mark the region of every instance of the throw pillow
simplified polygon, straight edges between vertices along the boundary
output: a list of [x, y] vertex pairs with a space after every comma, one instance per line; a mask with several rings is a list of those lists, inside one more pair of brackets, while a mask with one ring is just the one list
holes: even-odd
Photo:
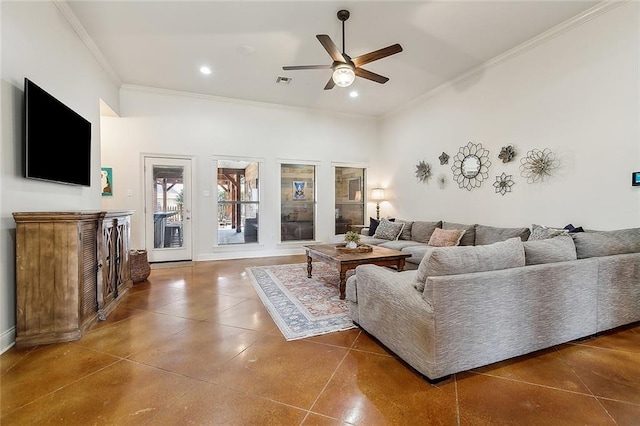
[[379, 225], [379, 220], [375, 219], [370, 217], [369, 231], [368, 235], [371, 236], [373, 236], [374, 235], [376, 230]]
[[447, 230], [436, 228], [432, 234], [429, 240], [428, 245], [435, 247], [440, 247], [455, 246], [459, 245], [462, 238], [466, 231], [464, 230]]
[[447, 222], [443, 222], [442, 229], [449, 230], [455, 229], [456, 230], [464, 230], [466, 231], [464, 235], [459, 244], [459, 245], [464, 246], [471, 246], [475, 245], [476, 233], [476, 224], [471, 225], [465, 224]]
[[569, 233], [585, 232], [582, 226], [578, 227], [574, 227], [572, 224], [568, 224], [562, 229], [568, 230]]
[[[376, 230], [379, 225], [380, 221], [380, 220], [370, 217], [369, 233], [367, 234], [370, 236], [374, 236]], [[394, 222], [395, 220], [395, 218], [390, 218], [389, 221]]]
[[397, 240], [402, 231], [404, 227], [404, 223], [395, 223], [390, 220], [382, 218], [373, 236], [375, 238], [389, 240]]
[[562, 229], [552, 228], [541, 225], [533, 224], [531, 229], [531, 233], [529, 236], [528, 241], [541, 240], [556, 237], [556, 236], [568, 234], [569, 230]]

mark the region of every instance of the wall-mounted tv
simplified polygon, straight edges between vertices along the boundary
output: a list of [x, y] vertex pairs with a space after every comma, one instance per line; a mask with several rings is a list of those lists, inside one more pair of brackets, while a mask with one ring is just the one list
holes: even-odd
[[48, 93], [29, 79], [25, 77], [25, 92], [24, 167], [25, 177], [73, 185], [91, 186], [91, 123]]

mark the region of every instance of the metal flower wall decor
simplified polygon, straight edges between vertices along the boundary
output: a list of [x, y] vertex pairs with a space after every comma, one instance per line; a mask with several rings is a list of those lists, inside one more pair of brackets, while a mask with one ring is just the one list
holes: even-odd
[[525, 157], [521, 159], [521, 175], [527, 179], [527, 183], [543, 182], [552, 176], [553, 171], [559, 167], [559, 161], [555, 158], [555, 154], [549, 149], [540, 150], [536, 149], [532, 149]]
[[496, 193], [499, 193], [504, 196], [507, 192], [511, 192], [511, 187], [516, 183], [512, 179], [512, 175], [507, 175], [503, 172], [500, 176], [496, 176], [496, 180], [493, 184]]
[[515, 158], [516, 153], [514, 147], [511, 145], [507, 145], [509, 146], [502, 147], [500, 152], [498, 156], [498, 158], [502, 160], [503, 163], [507, 163], [511, 161]]
[[430, 164], [425, 163], [425, 161], [420, 161], [416, 167], [415, 177], [421, 182], [427, 182], [427, 181], [431, 175], [431, 168]]
[[491, 164], [489, 157], [489, 151], [483, 148], [480, 143], [476, 144], [469, 142], [466, 146], [460, 147], [459, 151], [454, 157], [454, 162], [451, 168], [453, 172], [453, 178], [458, 184], [460, 189], [465, 188], [469, 191], [474, 188], [479, 187], [484, 179], [488, 178], [488, 169]]
[[449, 159], [449, 155], [447, 153], [443, 152], [442, 153], [439, 157], [440, 165], [443, 165], [448, 164]]

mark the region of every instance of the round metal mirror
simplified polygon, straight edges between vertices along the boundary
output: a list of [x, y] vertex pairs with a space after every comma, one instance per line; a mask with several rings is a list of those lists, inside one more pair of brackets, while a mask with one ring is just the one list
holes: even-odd
[[480, 170], [481, 164], [480, 160], [477, 156], [473, 155], [469, 155], [464, 158], [461, 165], [462, 173], [465, 178], [473, 178], [477, 176]]
[[451, 168], [453, 172], [453, 178], [458, 184], [459, 188], [463, 188], [469, 190], [480, 186], [483, 180], [488, 177], [488, 169], [492, 162], [488, 159], [489, 151], [483, 148], [481, 144], [476, 144], [469, 142], [466, 146], [460, 147], [459, 151], [454, 158], [454, 163]]

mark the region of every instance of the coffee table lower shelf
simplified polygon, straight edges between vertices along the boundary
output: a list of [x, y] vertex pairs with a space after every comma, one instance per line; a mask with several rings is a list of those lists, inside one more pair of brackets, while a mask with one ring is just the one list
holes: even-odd
[[405, 259], [412, 255], [396, 250], [389, 249], [382, 247], [372, 246], [372, 251], [363, 253], [353, 252], [353, 253], [336, 250], [337, 244], [316, 244], [304, 246], [307, 258], [307, 268], [308, 278], [312, 278], [312, 262], [314, 259], [328, 264], [333, 266], [338, 270], [340, 279], [339, 288], [340, 299], [345, 299], [346, 279], [346, 272], [360, 265], [367, 264], [396, 267], [398, 271], [403, 271], [405, 264]]

